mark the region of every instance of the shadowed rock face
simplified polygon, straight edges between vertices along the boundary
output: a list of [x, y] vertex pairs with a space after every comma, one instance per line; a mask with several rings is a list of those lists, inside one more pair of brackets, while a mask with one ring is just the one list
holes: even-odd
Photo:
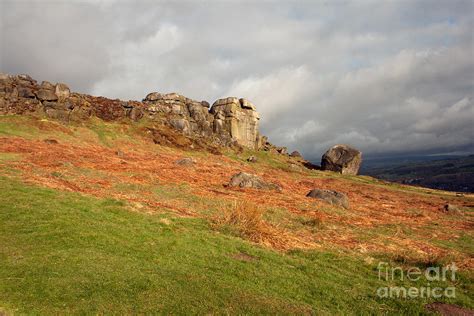
[[355, 149], [346, 145], [336, 145], [330, 149], [322, 156], [321, 165], [321, 170], [326, 170], [338, 172], [344, 174], [357, 175], [362, 161], [362, 153]]
[[197, 101], [175, 93], [164, 94], [153, 92], [147, 95], [142, 102], [114, 100], [75, 93], [71, 93], [69, 87], [63, 83], [53, 84], [44, 80], [41, 84], [27, 75], [12, 76], [0, 73], [0, 114], [14, 114], [37, 113], [65, 122], [74, 121], [80, 121], [94, 116], [107, 121], [126, 119], [137, 121], [144, 118], [173, 128], [189, 138], [204, 138], [215, 146], [230, 146], [236, 144], [257, 150], [262, 142], [258, 130], [259, 117], [254, 105], [247, 100], [232, 97], [217, 100], [209, 110], [209, 103], [205, 101]]

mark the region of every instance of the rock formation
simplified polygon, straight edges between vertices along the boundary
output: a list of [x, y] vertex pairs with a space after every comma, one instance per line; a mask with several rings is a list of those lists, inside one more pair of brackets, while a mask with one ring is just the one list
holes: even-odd
[[240, 99], [233, 97], [216, 100], [210, 109], [208, 101], [197, 101], [175, 93], [162, 94], [157, 92], [150, 93], [140, 102], [115, 100], [70, 92], [69, 87], [63, 83], [53, 84], [44, 80], [41, 84], [27, 75], [12, 76], [0, 73], [0, 114], [18, 114], [35, 113], [65, 122], [84, 120], [92, 116], [108, 121], [128, 119], [138, 121], [144, 118], [171, 127], [190, 138], [204, 138], [209, 142], [217, 146], [225, 146], [238, 145], [254, 149], [259, 149], [263, 143], [258, 130], [259, 116], [254, 105], [246, 99]]
[[210, 112], [214, 117], [213, 125], [215, 133], [234, 139], [241, 145], [250, 148], [258, 149], [259, 139], [258, 124], [259, 120], [259, 116], [254, 105], [247, 100], [243, 99], [238, 99], [234, 97], [229, 97], [231, 98], [220, 99], [214, 102], [210, 110]]
[[331, 148], [322, 156], [321, 165], [321, 170], [326, 170], [338, 172], [344, 174], [357, 175], [362, 161], [362, 153], [355, 149], [346, 145], [336, 145]]

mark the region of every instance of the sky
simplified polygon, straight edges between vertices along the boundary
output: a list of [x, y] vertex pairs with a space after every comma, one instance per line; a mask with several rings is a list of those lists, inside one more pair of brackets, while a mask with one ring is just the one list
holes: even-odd
[[272, 1], [112, 1], [48, 1], [0, 0], [0, 71], [12, 74], [26, 73], [38, 80], [67, 83], [73, 91], [122, 99], [140, 100], [149, 92], [177, 92], [193, 99], [212, 102], [219, 98], [230, 96], [243, 97], [254, 103], [261, 116], [260, 129], [275, 144], [299, 151], [308, 159], [317, 159], [333, 144], [344, 143], [360, 149], [365, 156], [461, 153], [474, 153], [474, 1], [442, 0]]

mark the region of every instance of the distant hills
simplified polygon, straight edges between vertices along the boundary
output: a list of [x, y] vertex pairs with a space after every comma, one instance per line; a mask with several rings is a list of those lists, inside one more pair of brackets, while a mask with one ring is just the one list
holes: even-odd
[[384, 180], [437, 189], [462, 192], [474, 192], [474, 154], [467, 156], [453, 156], [441, 158], [433, 156], [427, 157], [411, 157], [403, 159], [397, 158], [384, 158], [370, 159], [365, 161], [361, 170], [361, 174], [368, 175]]

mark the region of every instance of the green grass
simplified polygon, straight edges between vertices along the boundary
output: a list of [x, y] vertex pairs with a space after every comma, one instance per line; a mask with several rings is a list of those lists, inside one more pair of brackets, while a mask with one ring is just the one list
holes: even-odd
[[15, 161], [21, 159], [21, 155], [20, 154], [10, 153], [4, 153], [0, 152], [0, 163], [2, 162], [11, 161]]
[[26, 137], [32, 134], [38, 133], [38, 128], [31, 126], [30, 122], [38, 119], [23, 116], [8, 115], [4, 116], [0, 116], [0, 136], [15, 136]]
[[[284, 155], [277, 154], [264, 151], [260, 151], [245, 149], [240, 154], [233, 150], [228, 150], [223, 153], [233, 160], [246, 163], [250, 166], [257, 170], [261, 169], [262, 166], [270, 166], [270, 167], [284, 170], [288, 169], [289, 158]], [[250, 156], [254, 156], [257, 158], [257, 162], [253, 163], [247, 162], [247, 160]]]
[[[387, 285], [377, 279], [377, 271], [360, 258], [327, 252], [293, 251], [285, 254], [261, 248], [237, 238], [211, 230], [207, 222], [200, 219], [173, 218], [168, 215], [149, 215], [130, 211], [126, 203], [120, 201], [94, 198], [25, 185], [15, 180], [0, 177], [0, 282], [0, 309], [11, 313], [46, 314], [121, 314], [125, 313], [222, 314], [303, 314], [307, 313], [338, 314], [397, 312], [412, 314], [423, 312], [422, 305], [429, 300], [390, 300], [377, 298], [375, 292], [378, 286]], [[455, 302], [472, 307], [474, 302], [461, 290]], [[252, 256], [256, 260], [244, 261], [232, 257], [240, 252]], [[460, 286], [464, 287], [472, 280], [466, 279]]]

